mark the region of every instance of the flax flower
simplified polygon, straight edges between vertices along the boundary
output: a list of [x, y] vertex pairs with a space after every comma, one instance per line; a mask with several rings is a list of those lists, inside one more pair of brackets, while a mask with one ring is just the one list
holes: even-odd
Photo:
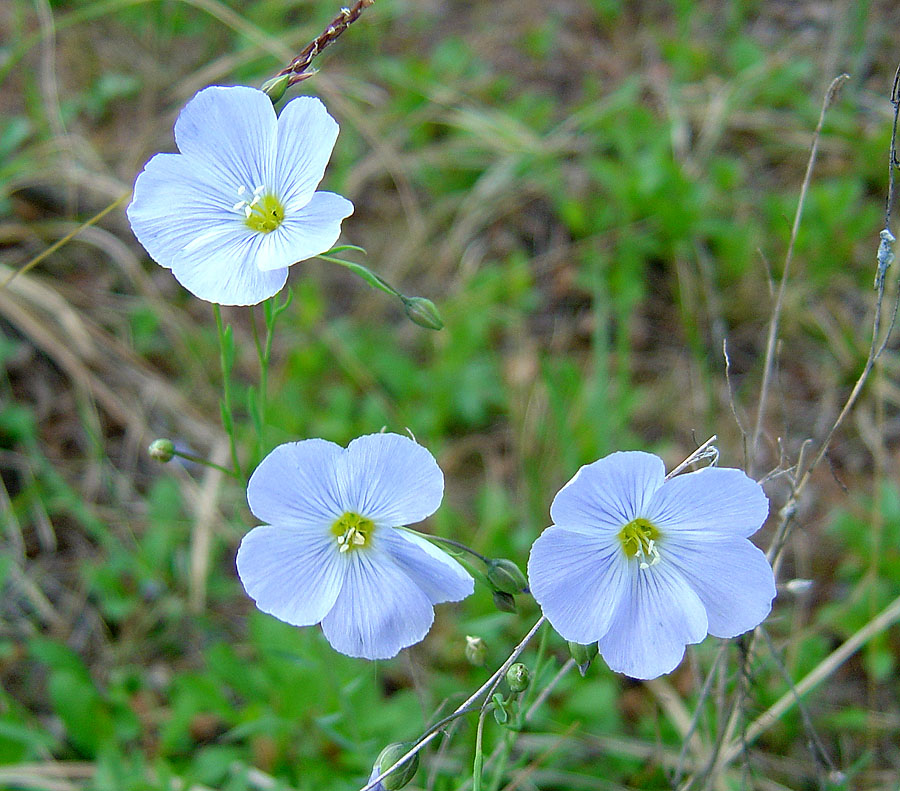
[[531, 591], [550, 622], [565, 640], [583, 644], [598, 643], [599, 651], [611, 669], [639, 679], [651, 679], [673, 670], [681, 661], [687, 644], [699, 643], [708, 634], [728, 639], [756, 627], [769, 613], [775, 593], [774, 574], [764, 554], [747, 539], [765, 522], [769, 505], [761, 486], [738, 469], [710, 468], [665, 480], [664, 462], [656, 456], [645, 452], [618, 452], [583, 467], [556, 496], [551, 507], [552, 526], [545, 530], [532, 547], [528, 566]]
[[278, 118], [267, 94], [253, 88], [213, 86], [198, 92], [182, 110], [175, 124], [175, 139], [180, 152], [154, 155], [138, 176], [127, 214], [135, 235], [157, 264], [169, 269], [185, 288], [205, 301], [228, 305], [253, 305], [277, 293], [286, 283], [289, 265], [329, 250], [339, 236], [341, 221], [353, 212], [353, 204], [337, 194], [315, 190], [322, 178], [338, 134], [338, 125], [317, 98], [303, 96], [290, 101]]
[[407, 437], [383, 432], [356, 438], [346, 448], [318, 438], [279, 446], [263, 460], [250, 479], [247, 498], [253, 515], [269, 524], [254, 528], [244, 537], [237, 555], [237, 571], [248, 594], [261, 610], [297, 627], [321, 623], [326, 638], [335, 650], [351, 656], [372, 659], [387, 658], [424, 638], [434, 620], [433, 604], [461, 600], [473, 592], [474, 580], [456, 561], [424, 539], [402, 527], [422, 520], [436, 510], [443, 496], [443, 476], [431, 453]]

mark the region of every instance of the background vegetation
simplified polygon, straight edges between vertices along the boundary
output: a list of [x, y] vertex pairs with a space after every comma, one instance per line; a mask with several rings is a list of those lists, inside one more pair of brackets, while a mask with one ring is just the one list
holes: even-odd
[[[654, 449], [673, 466], [714, 432], [726, 466], [742, 466], [759, 399], [766, 331], [825, 87], [843, 70], [851, 77], [827, 116], [788, 282], [772, 394], [753, 474], [765, 476], [775, 516], [788, 497], [791, 469], [808, 439], [822, 440], [863, 365], [870, 343], [875, 251], [883, 218], [900, 8], [888, 1], [614, 0], [379, 0], [316, 64], [322, 71], [301, 88], [322, 97], [342, 129], [325, 185], [355, 201], [342, 238], [367, 249], [366, 263], [407, 294], [428, 295], [440, 308], [447, 326], [435, 334], [410, 323], [396, 304], [341, 269], [312, 260], [291, 271], [292, 304], [278, 325], [270, 381], [268, 447], [258, 448], [248, 421], [242, 449], [248, 467], [277, 442], [316, 436], [343, 443], [364, 432], [409, 429], [436, 454], [448, 480], [445, 502], [428, 529], [523, 563], [555, 493], [580, 465], [618, 448]], [[454, 706], [488, 674], [464, 659], [465, 634], [482, 636], [494, 668], [538, 616], [524, 595], [517, 615], [499, 613], [483, 588], [462, 605], [442, 607], [427, 641], [389, 662], [367, 663], [334, 654], [317, 629], [296, 630], [255, 611], [235, 576], [234, 549], [253, 523], [238, 485], [198, 466], [151, 463], [144, 448], [159, 435], [226, 464], [227, 446], [218, 418], [220, 379], [213, 313], [145, 257], [119, 207], [0, 291], [0, 585], [0, 787], [71, 791], [358, 789], [383, 744], [419, 735], [441, 702]], [[897, 345], [893, 342], [800, 501], [778, 577], [784, 583], [762, 639], [740, 675], [738, 643], [690, 739], [687, 725], [718, 642], [709, 638], [667, 680], [639, 686], [596, 663], [585, 678], [564, 675], [516, 742], [504, 770], [486, 772], [491, 789], [671, 788], [683, 746], [697, 767], [728, 712], [716, 703], [739, 689], [743, 723], [755, 718], [900, 595], [900, 432]], [[207, 84], [260, 84], [316, 35], [338, 10], [330, 0], [10, 0], [0, 7], [0, 278], [42, 253], [125, 192], [150, 154], [173, 148], [172, 123], [184, 101]], [[715, 788], [896, 788], [900, 762], [899, 636], [895, 627], [878, 633], [747, 744], [728, 769], [695, 780]], [[428, 755], [413, 787], [442, 791], [470, 784], [473, 723], [466, 721], [449, 744]], [[236, 337], [239, 415], [257, 375], [248, 310], [225, 309]], [[567, 658], [563, 642], [548, 631], [532, 701]], [[506, 736], [489, 722], [488, 751]]]

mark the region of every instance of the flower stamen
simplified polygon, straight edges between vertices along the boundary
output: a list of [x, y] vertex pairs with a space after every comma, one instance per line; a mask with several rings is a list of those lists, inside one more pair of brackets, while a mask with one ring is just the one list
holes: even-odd
[[655, 565], [660, 562], [660, 554], [657, 545], [657, 541], [660, 535], [659, 530], [648, 520], [641, 518], [637, 518], [623, 527], [618, 536], [626, 556], [635, 557], [639, 560], [639, 568], [643, 570]]
[[331, 528], [331, 533], [336, 536], [340, 554], [368, 546], [375, 528], [374, 522], [354, 512], [346, 512], [334, 522]]
[[262, 185], [255, 187], [251, 195], [244, 197], [250, 191], [242, 185], [237, 188], [237, 195], [242, 198], [232, 206], [232, 211], [243, 213], [245, 224], [254, 231], [265, 234], [272, 232], [280, 226], [284, 219], [284, 206], [278, 197], [272, 193], [266, 191], [266, 187]]

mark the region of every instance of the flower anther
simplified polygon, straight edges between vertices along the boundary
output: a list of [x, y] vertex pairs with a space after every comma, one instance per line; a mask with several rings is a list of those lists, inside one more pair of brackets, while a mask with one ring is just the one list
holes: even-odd
[[[264, 234], [272, 233], [281, 225], [285, 218], [285, 207], [276, 194], [266, 191], [265, 186], [258, 186], [253, 191], [249, 198], [243, 198], [233, 205], [232, 209], [244, 215], [245, 225], [252, 230]], [[241, 185], [237, 191], [238, 195], [242, 196], [248, 193], [247, 187]]]
[[372, 521], [354, 512], [346, 512], [331, 526], [331, 531], [337, 538], [340, 553], [367, 547], [370, 542], [375, 526]]
[[639, 567], [642, 571], [660, 562], [660, 554], [656, 544], [660, 534], [658, 529], [648, 520], [641, 518], [637, 518], [625, 525], [619, 533], [618, 537], [626, 556], [639, 559]]

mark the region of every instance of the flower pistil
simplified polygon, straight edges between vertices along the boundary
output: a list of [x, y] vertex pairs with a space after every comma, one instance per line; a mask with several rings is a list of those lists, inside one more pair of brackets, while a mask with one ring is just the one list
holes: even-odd
[[648, 520], [641, 518], [637, 518], [625, 525], [619, 533], [618, 537], [627, 556], [639, 558], [640, 569], [646, 569], [658, 563], [661, 558], [656, 543], [660, 534], [658, 529]]
[[374, 522], [354, 512], [346, 512], [334, 522], [331, 528], [332, 534], [336, 536], [339, 548], [339, 552], [343, 553], [368, 546], [375, 528]]

